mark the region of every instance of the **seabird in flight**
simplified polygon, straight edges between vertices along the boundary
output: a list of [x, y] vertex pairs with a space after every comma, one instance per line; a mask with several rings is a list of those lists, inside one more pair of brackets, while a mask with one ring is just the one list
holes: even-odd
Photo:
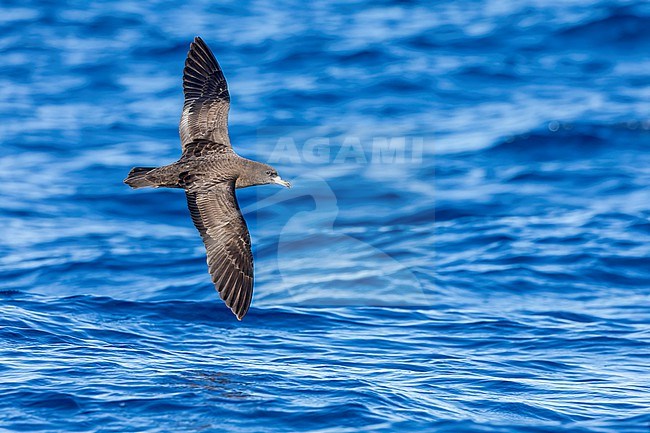
[[230, 101], [226, 80], [216, 59], [201, 37], [196, 37], [190, 47], [183, 73], [184, 105], [179, 127], [182, 155], [178, 161], [162, 167], [136, 167], [131, 170], [124, 182], [133, 188], [152, 187], [181, 188], [185, 190], [188, 205], [193, 222], [200, 234], [206, 247], [208, 269], [216, 289], [225, 303], [240, 320], [245, 316], [251, 303], [254, 277], [250, 235], [236, 198], [235, 189], [274, 183], [287, 187], [291, 185], [282, 179], [274, 168], [269, 165], [243, 158], [235, 153], [230, 143], [227, 124]]

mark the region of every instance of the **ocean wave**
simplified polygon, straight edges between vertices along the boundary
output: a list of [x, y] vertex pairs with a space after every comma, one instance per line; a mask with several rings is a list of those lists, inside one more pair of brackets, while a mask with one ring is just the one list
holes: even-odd
[[[29, 3], [1, 5], [0, 139], [5, 151], [0, 157], [0, 373], [0, 422], [7, 431], [240, 431], [637, 432], [649, 424], [646, 369], [650, 240], [650, 139], [647, 114], [648, 8], [640, 2], [597, 0], [588, 4], [524, 2], [338, 2], [272, 4], [268, 2], [154, 4], [111, 1], [98, 4]], [[269, 186], [237, 192], [254, 244], [256, 283], [252, 308], [241, 323], [223, 306], [206, 270], [204, 246], [189, 217], [182, 190], [131, 191], [121, 182], [132, 165], [165, 165], [179, 156], [177, 124], [182, 106], [181, 73], [189, 41], [200, 34], [214, 50], [228, 80], [232, 98], [231, 139], [236, 150], [246, 157], [272, 162], [296, 186], [281, 193]], [[376, 157], [372, 146], [376, 138], [421, 140], [423, 150], [406, 158]], [[327, 138], [329, 157], [312, 159], [305, 148], [311, 138]], [[360, 144], [363, 156], [340, 161], [336, 153], [346, 140]], [[289, 138], [297, 145], [290, 158], [277, 151], [279, 140]]]

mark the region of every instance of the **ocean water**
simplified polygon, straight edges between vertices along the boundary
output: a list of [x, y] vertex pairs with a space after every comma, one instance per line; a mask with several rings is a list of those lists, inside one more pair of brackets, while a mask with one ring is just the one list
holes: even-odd
[[[309, 5], [299, 1], [177, 2], [4, 1], [0, 14], [0, 430], [35, 432], [358, 432], [648, 432], [650, 421], [650, 9], [646, 2], [618, 1], [324, 1]], [[177, 125], [182, 105], [181, 72], [189, 43], [196, 34], [205, 38], [224, 68], [232, 96], [231, 139], [240, 155], [273, 164], [295, 187], [288, 190], [267, 186], [237, 192], [254, 240], [256, 289], [250, 312], [241, 323], [224, 307], [209, 281], [201, 239], [192, 225], [182, 192], [173, 190], [132, 191], [121, 182], [131, 166], [167, 164], [179, 156]]]

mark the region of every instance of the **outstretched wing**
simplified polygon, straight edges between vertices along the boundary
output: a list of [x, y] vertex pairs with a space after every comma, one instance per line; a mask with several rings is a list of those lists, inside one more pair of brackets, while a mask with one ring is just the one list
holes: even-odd
[[253, 259], [249, 232], [245, 221], [240, 211], [235, 194], [234, 182], [219, 184], [209, 190], [196, 192], [186, 192], [189, 210], [195, 225], [202, 237], [207, 251], [207, 262], [209, 271], [216, 289], [225, 303], [240, 321], [248, 311], [252, 299], [253, 283]]
[[183, 153], [189, 145], [198, 141], [211, 142], [230, 147], [230, 142], [228, 134], [228, 117], [230, 98], [226, 81], [218, 62], [206, 44], [200, 37], [196, 37], [191, 44], [185, 64], [183, 75], [183, 85], [185, 100], [179, 128]]

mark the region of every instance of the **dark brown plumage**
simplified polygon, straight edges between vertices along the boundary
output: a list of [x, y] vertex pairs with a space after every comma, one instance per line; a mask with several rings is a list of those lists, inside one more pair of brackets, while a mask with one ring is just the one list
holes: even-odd
[[241, 321], [251, 304], [254, 276], [250, 237], [246, 223], [240, 211], [235, 193], [237, 188], [274, 183], [289, 187], [289, 183], [281, 179], [271, 166], [240, 157], [232, 150], [228, 133], [228, 117], [230, 98], [225, 78], [218, 63], [210, 50], [200, 37], [196, 37], [190, 48], [183, 73], [183, 85], [185, 100], [179, 127], [182, 152], [180, 159], [174, 163], [161, 167], [134, 167], [124, 182], [133, 188], [150, 187], [181, 188], [185, 190], [191, 217], [202, 238], [206, 248], [208, 269], [216, 289], [226, 304]]

